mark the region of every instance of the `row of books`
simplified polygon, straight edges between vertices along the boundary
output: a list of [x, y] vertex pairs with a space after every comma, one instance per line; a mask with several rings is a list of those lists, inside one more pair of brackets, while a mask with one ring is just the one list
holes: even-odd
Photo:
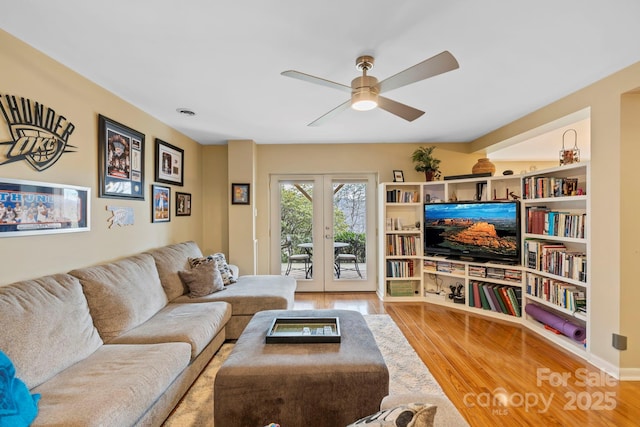
[[521, 282], [522, 278], [522, 271], [517, 269], [504, 268], [496, 267], [489, 267], [477, 265], [469, 265], [469, 276], [479, 277], [483, 277], [496, 279], [517, 282]]
[[528, 207], [526, 212], [527, 222], [527, 233], [555, 236], [577, 238], [585, 238], [585, 231], [586, 213], [575, 213], [555, 211], [550, 210], [543, 207]]
[[585, 289], [578, 286], [575, 286], [555, 279], [547, 278], [531, 274], [529, 274], [526, 283], [526, 294], [536, 297], [573, 312], [580, 311], [586, 312], [586, 300]]
[[419, 192], [417, 191], [410, 191], [398, 189], [388, 189], [386, 192], [386, 201], [389, 203], [417, 203], [420, 201]]
[[582, 252], [570, 251], [562, 244], [551, 242], [527, 239], [524, 246], [524, 257], [527, 267], [533, 269], [583, 282], [586, 282], [587, 272], [587, 259], [586, 254]]
[[449, 262], [450, 261], [445, 261], [423, 260], [423, 267], [425, 271], [429, 271], [449, 273], [459, 275], [465, 275], [465, 265], [461, 263]]
[[413, 277], [415, 269], [414, 268], [414, 260], [386, 260], [386, 277], [392, 277], [390, 278], [401, 277]]
[[386, 253], [388, 256], [399, 255], [417, 255], [418, 251], [418, 248], [420, 248], [420, 240], [419, 236], [393, 235], [386, 235], [386, 244], [387, 248]]
[[445, 261], [438, 261], [436, 268], [438, 272], [442, 272], [460, 275], [465, 275], [465, 265], [460, 263], [451, 262]]
[[521, 317], [522, 296], [520, 287], [515, 287], [493, 284], [474, 280], [469, 282], [469, 306], [489, 310], [514, 316]]
[[583, 191], [578, 188], [578, 178], [554, 177], [528, 177], [523, 180], [523, 195], [524, 199], [548, 198], [555, 197], [561, 197], [574, 196]]

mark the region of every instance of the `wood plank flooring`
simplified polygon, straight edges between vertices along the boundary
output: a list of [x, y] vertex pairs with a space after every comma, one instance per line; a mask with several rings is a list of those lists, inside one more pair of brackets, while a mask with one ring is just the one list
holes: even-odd
[[522, 326], [458, 310], [425, 303], [383, 303], [372, 293], [300, 293], [296, 295], [295, 309], [353, 309], [365, 314], [389, 314], [393, 319], [449, 397], [471, 426], [640, 426], [640, 382], [618, 381], [576, 356], [550, 343]]

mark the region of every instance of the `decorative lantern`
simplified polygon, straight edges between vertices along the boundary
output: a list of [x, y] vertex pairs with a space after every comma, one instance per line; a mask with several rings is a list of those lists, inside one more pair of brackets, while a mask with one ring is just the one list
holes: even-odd
[[[575, 129], [568, 129], [563, 133], [562, 140], [562, 148], [559, 153], [559, 162], [560, 166], [574, 163], [578, 163], [580, 160], [580, 151], [577, 145], [577, 133]], [[565, 148], [565, 137], [568, 132], [573, 132], [574, 136], [574, 144], [573, 148]]]

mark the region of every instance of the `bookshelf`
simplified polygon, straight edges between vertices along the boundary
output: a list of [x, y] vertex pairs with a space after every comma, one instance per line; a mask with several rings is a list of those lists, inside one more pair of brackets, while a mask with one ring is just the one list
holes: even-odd
[[[380, 299], [387, 301], [418, 301], [442, 305], [522, 324], [566, 349], [585, 358], [589, 350], [589, 279], [589, 163], [579, 163], [517, 175], [468, 178], [429, 182], [381, 183], [379, 187], [380, 215], [379, 233], [380, 257], [377, 293]], [[504, 200], [516, 197], [521, 201], [521, 263], [517, 265], [454, 259], [423, 254], [423, 203], [456, 200]], [[548, 328], [527, 312], [527, 304], [541, 308], [557, 317], [578, 325], [586, 331], [586, 341], [577, 341]], [[462, 297], [452, 298], [459, 290]]]
[[383, 300], [403, 301], [417, 300], [422, 295], [422, 220], [421, 216], [423, 195], [421, 183], [385, 183], [379, 185], [379, 200], [381, 204], [381, 211], [379, 229], [379, 245], [382, 258], [379, 264], [379, 276], [378, 294]]
[[[589, 351], [589, 264], [589, 182], [590, 168], [588, 162], [569, 165], [522, 175], [522, 246], [523, 252], [522, 263], [525, 274], [524, 300], [525, 312], [522, 319], [525, 325], [570, 351], [583, 356]], [[539, 307], [561, 319], [585, 330], [585, 341], [579, 341], [550, 330], [532, 316], [526, 313], [526, 306], [530, 304]]]

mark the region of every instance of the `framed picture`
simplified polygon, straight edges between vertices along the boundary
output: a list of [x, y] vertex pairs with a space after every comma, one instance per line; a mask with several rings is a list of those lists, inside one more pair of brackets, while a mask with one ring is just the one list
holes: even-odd
[[176, 212], [176, 216], [191, 216], [191, 194], [189, 193], [176, 192], [176, 206], [175, 208]]
[[110, 198], [144, 199], [144, 149], [145, 135], [99, 114], [99, 197]]
[[170, 188], [168, 187], [153, 184], [152, 187], [152, 222], [170, 222]]
[[86, 187], [0, 178], [0, 237], [19, 236], [90, 231], [90, 211], [91, 189]]
[[155, 181], [167, 184], [171, 184], [180, 186], [184, 185], [183, 181], [184, 177], [184, 150], [156, 138], [155, 141], [156, 145], [155, 160]]
[[231, 190], [232, 194], [232, 204], [239, 204], [246, 205], [250, 204], [250, 184], [236, 184], [234, 183]]
[[404, 182], [403, 170], [394, 170], [393, 173], [394, 178], [393, 181], [396, 182]]

